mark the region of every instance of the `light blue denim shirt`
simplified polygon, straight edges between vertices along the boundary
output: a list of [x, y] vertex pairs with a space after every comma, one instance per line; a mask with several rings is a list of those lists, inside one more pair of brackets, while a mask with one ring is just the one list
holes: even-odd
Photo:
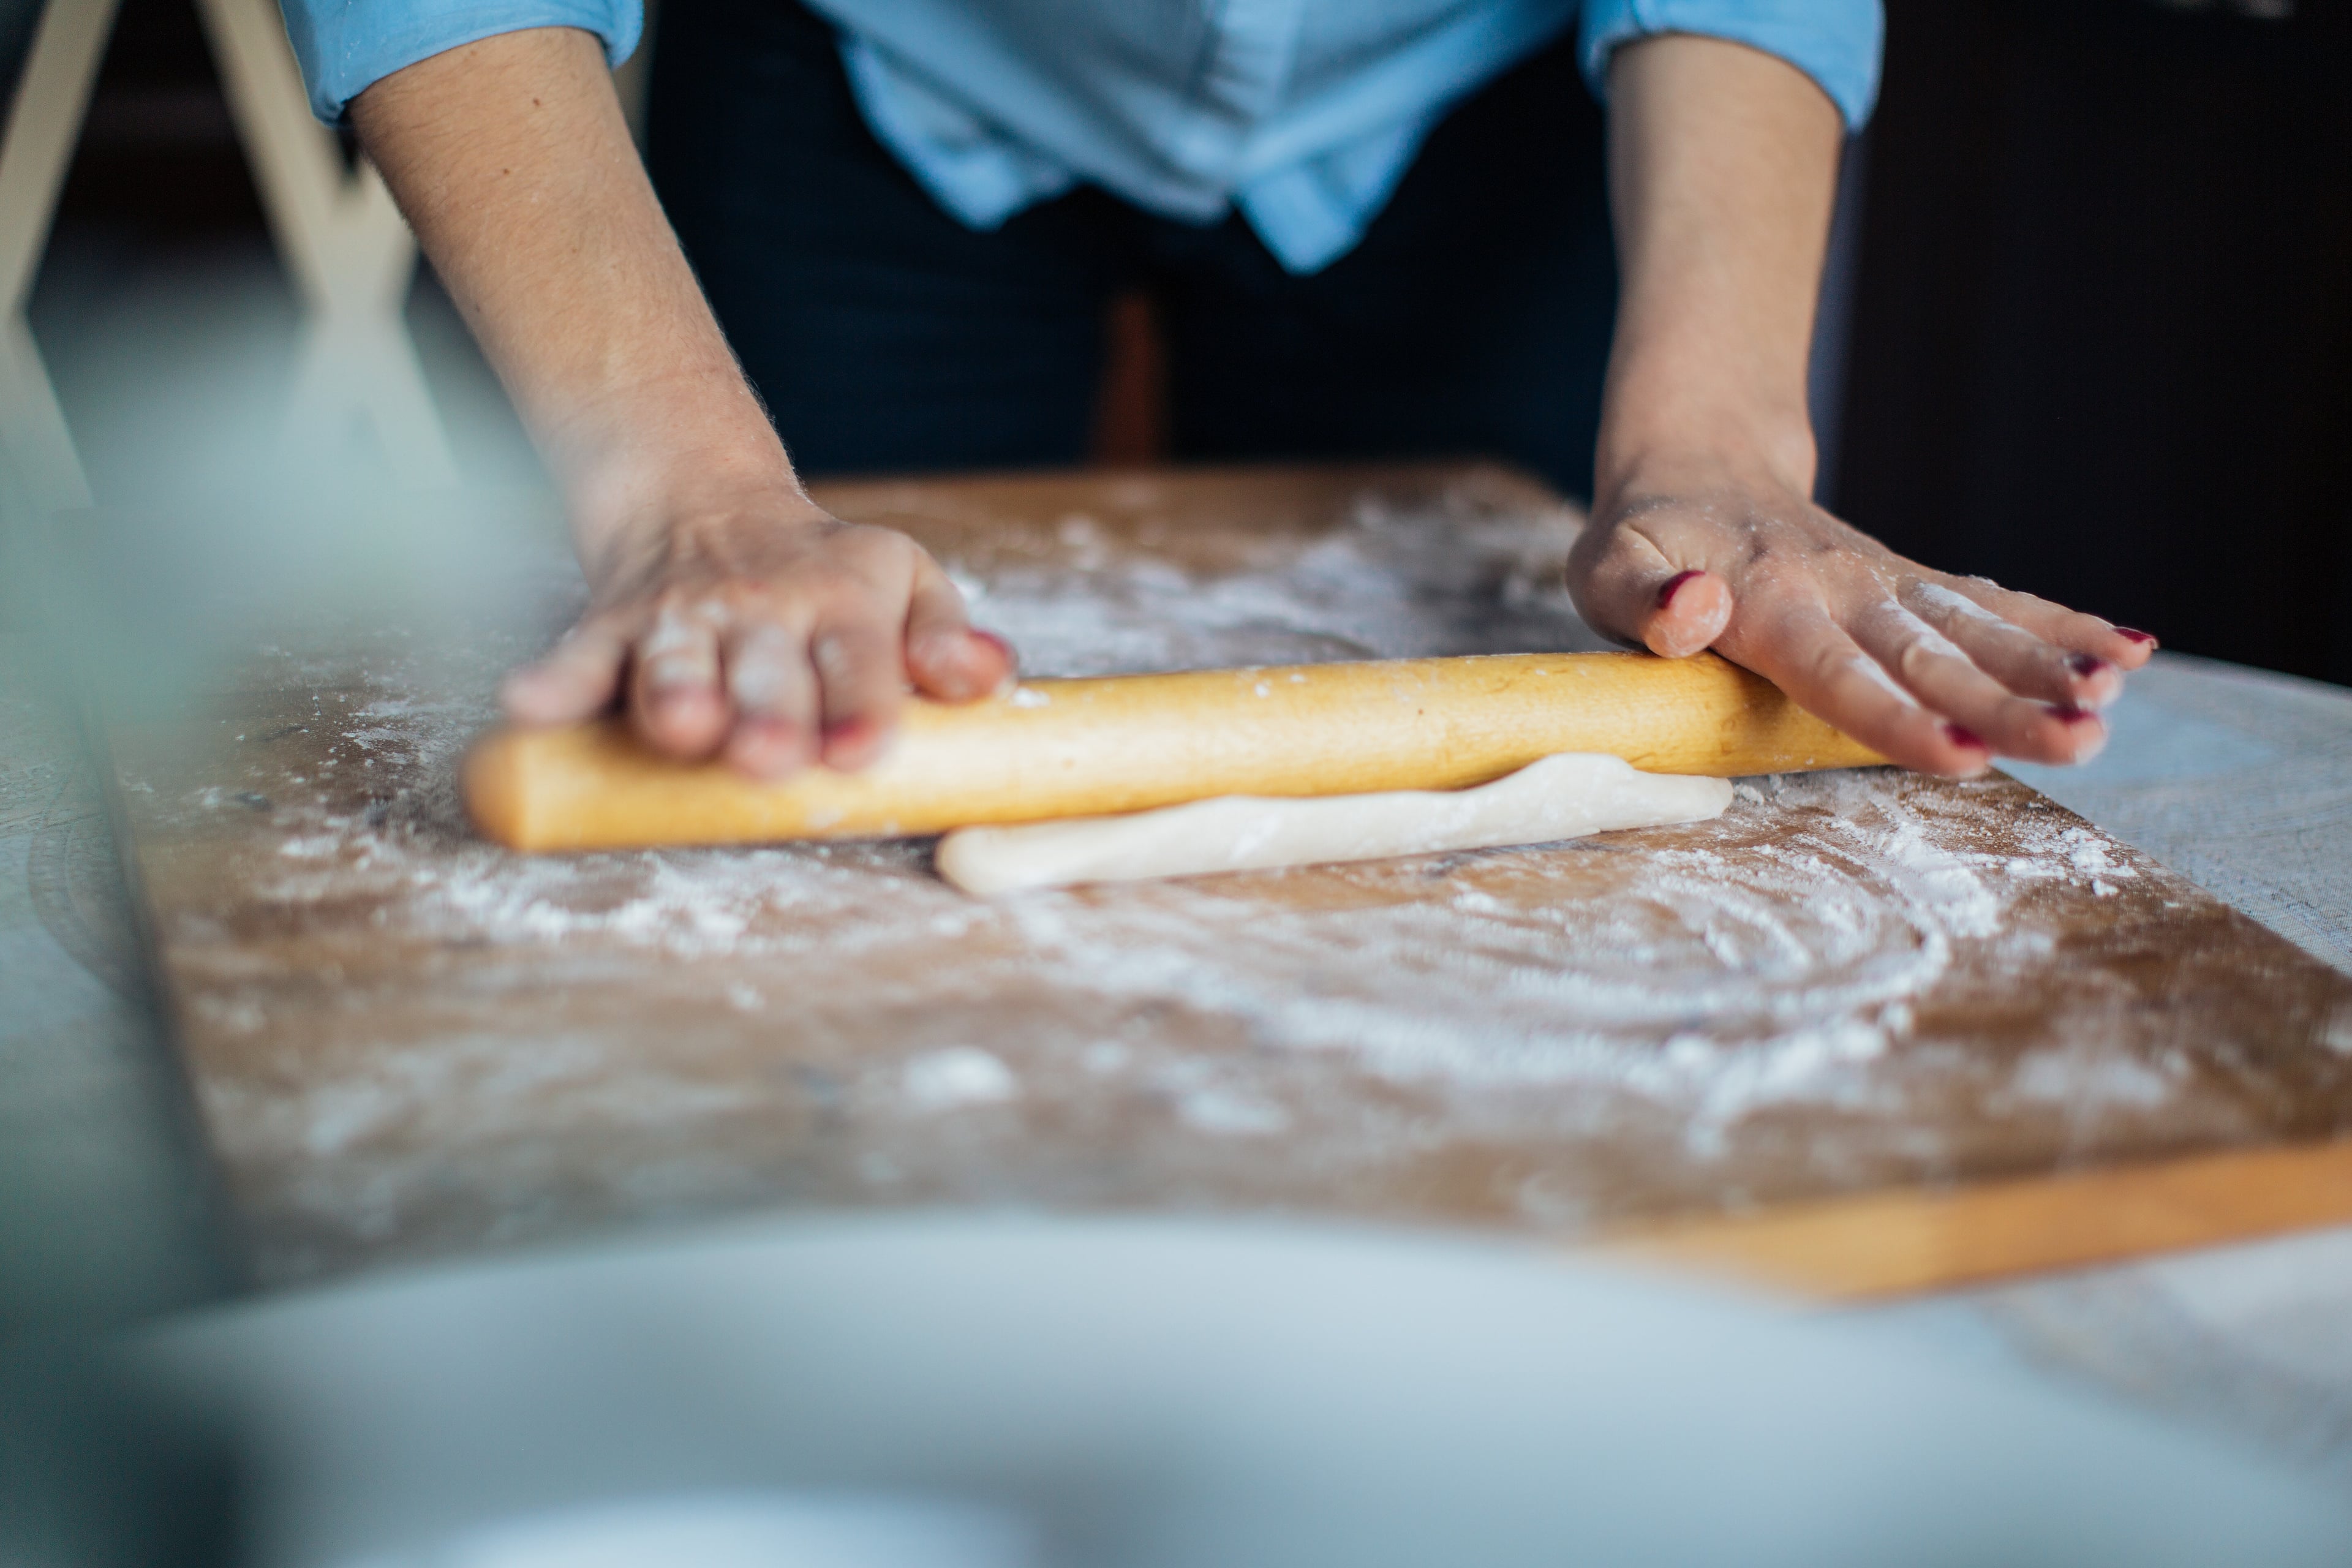
[[[982, 230], [1080, 182], [1092, 182], [1154, 213], [1206, 225], [1237, 207], [1283, 265], [1303, 274], [1326, 266], [1358, 243], [1448, 107], [1575, 24], [1582, 68], [1597, 92], [1617, 46], [1659, 31], [1701, 34], [1746, 42], [1806, 71], [1858, 128], [1874, 100], [1883, 27], [1881, 0], [808, 0], [839, 26], [852, 89], [872, 130], [948, 212]], [[283, 0], [315, 111], [331, 123], [366, 85], [423, 58], [493, 34], [551, 25], [596, 33], [616, 64], [637, 44], [643, 0]]]

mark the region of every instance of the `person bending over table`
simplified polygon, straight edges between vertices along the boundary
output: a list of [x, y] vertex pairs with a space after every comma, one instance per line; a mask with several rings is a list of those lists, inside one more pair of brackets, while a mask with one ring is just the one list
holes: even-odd
[[1013, 674], [1011, 649], [974, 628], [942, 570], [903, 534], [838, 521], [808, 499], [793, 465], [831, 471], [1066, 463], [1085, 452], [1110, 292], [1148, 279], [1166, 315], [1174, 449], [1188, 458], [1491, 452], [1594, 498], [1568, 584], [1595, 629], [1673, 658], [1712, 647], [1896, 762], [1946, 775], [1980, 772], [1994, 755], [2074, 762], [2103, 742], [2097, 710], [2153, 648], [2146, 634], [1899, 557], [1811, 502], [1817, 458], [1806, 403], [1808, 352], [1840, 152], [1874, 99], [1882, 18], [1873, 0], [666, 0], [651, 78], [649, 176], [628, 135], [608, 68], [635, 44], [640, 0], [285, 0], [316, 111], [352, 124], [514, 399], [562, 491], [593, 598], [576, 627], [503, 690], [520, 722], [579, 721], [620, 700], [650, 746], [768, 775], [875, 759], [909, 689], [952, 701], [987, 694]]

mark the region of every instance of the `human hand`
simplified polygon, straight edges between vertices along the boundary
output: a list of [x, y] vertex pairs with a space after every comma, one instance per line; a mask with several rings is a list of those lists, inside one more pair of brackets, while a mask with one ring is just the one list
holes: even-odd
[[948, 700], [979, 698], [1011, 677], [1013, 659], [1003, 641], [969, 628], [959, 596], [935, 563], [903, 534], [845, 524], [810, 502], [709, 310], [638, 161], [600, 42], [572, 26], [506, 31], [427, 58], [380, 79], [352, 100], [352, 116], [366, 148], [507, 387], [563, 497], [592, 591], [591, 609], [545, 659], [508, 678], [502, 695], [510, 716], [526, 724], [576, 722], [619, 701], [651, 748], [683, 760], [719, 755], [753, 775], [776, 776], [814, 761], [847, 770], [880, 754], [909, 687]]
[[2084, 762], [2104, 745], [2107, 730], [2096, 712], [2120, 693], [2125, 672], [2146, 664], [2155, 638], [1983, 580], [1942, 574], [1904, 559], [1824, 510], [1762, 464], [1748, 469], [1702, 457], [1644, 464], [1597, 500], [1593, 520], [1570, 553], [1570, 587], [1580, 612], [1596, 629], [1672, 658], [1710, 647], [1775, 682], [1799, 704], [1897, 763], [1921, 771], [1961, 777], [1984, 771], [1996, 754], [2044, 763]]
[[1611, 184], [1621, 267], [1620, 307], [1597, 450], [1594, 520], [1570, 554], [1570, 589], [1593, 627], [1672, 658], [1711, 647], [1773, 681], [1807, 709], [1905, 766], [1958, 776], [1984, 771], [1996, 754], [2045, 762], [2081, 762], [2105, 742], [2097, 711], [2154, 650], [2154, 638], [1980, 580], [1949, 575], [1902, 559], [1810, 501], [1817, 454], [1809, 419], [1808, 374], [1843, 128], [1838, 109], [1810, 77], [1768, 54], [1720, 39], [1667, 34], [1619, 48], [1610, 68]]
[[865, 767], [885, 751], [909, 689], [950, 701], [971, 700], [999, 688], [1014, 675], [1013, 650], [997, 636], [970, 627], [959, 593], [930, 556], [903, 533], [846, 523], [824, 512], [793, 488], [761, 487], [699, 502], [666, 525], [620, 531], [589, 564], [593, 595], [590, 608], [547, 658], [508, 677], [501, 694], [509, 716], [528, 725], [579, 721], [621, 700], [635, 731], [656, 751], [685, 761], [719, 755], [748, 774], [774, 778], [816, 761], [844, 771]]

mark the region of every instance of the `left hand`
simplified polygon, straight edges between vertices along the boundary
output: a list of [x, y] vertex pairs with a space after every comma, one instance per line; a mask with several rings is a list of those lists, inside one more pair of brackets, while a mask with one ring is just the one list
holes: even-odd
[[1899, 556], [1821, 508], [1767, 465], [1697, 454], [1638, 462], [1597, 498], [1593, 519], [1570, 557], [1570, 590], [1594, 628], [1671, 658], [1710, 648], [1772, 680], [1801, 705], [1904, 766], [1954, 776], [1981, 773], [1997, 754], [2043, 763], [2084, 762], [2104, 744], [2107, 730], [2096, 711], [2120, 693], [2124, 673], [2147, 662], [2155, 638], [1988, 581], [1934, 571]]

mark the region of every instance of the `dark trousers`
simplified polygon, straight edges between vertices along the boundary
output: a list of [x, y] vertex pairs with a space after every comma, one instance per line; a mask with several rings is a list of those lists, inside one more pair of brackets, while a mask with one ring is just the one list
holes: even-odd
[[1580, 80], [1566, 42], [1523, 63], [1454, 109], [1359, 247], [1314, 276], [1286, 274], [1236, 214], [1204, 227], [1156, 216], [1088, 186], [1022, 212], [993, 233], [975, 233], [938, 207], [868, 131], [850, 93], [831, 28], [791, 0], [665, 0], [650, 78], [649, 161], [658, 192], [735, 349], [805, 474], [1057, 465], [1086, 457], [1104, 361], [1107, 301], [1138, 285], [1154, 297], [1167, 350], [1169, 441], [1178, 458], [1239, 459], [1495, 456], [1520, 463], [1571, 494], [1587, 494], [1615, 287], [1604, 187], [1601, 114]]

